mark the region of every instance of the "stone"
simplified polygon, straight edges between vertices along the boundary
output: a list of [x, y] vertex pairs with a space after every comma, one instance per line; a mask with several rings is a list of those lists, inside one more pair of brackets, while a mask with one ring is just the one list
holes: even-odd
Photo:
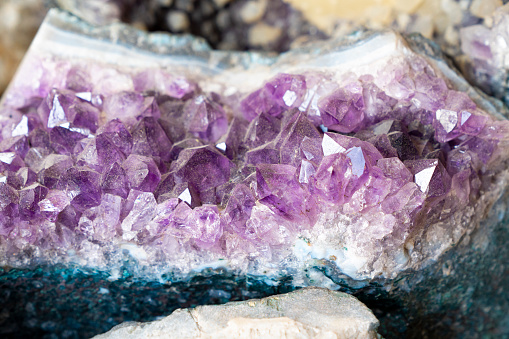
[[[404, 272], [421, 272], [479, 231], [480, 225], [501, 197], [507, 184], [508, 124], [496, 107], [455, 73], [426, 40], [419, 36], [404, 37], [391, 32], [360, 32], [345, 43], [335, 40], [275, 56], [249, 53], [224, 54], [187, 37], [177, 37], [166, 45], [160, 37], [124, 28], [120, 31], [99, 30], [69, 19], [68, 14], [52, 11], [18, 75], [1, 101], [0, 182], [2, 186], [0, 265], [25, 268], [43, 264], [105, 272], [112, 278], [191, 284], [215, 270], [277, 285], [284, 278], [293, 287], [315, 285], [354, 290], [390, 291]], [[76, 124], [78, 103], [97, 113], [97, 125]], [[78, 89], [74, 70], [78, 66], [93, 76]], [[167, 85], [175, 79], [182, 80], [182, 91], [171, 92]], [[98, 39], [111, 48], [98, 50], [90, 42]], [[47, 44], [48, 30], [59, 39]], [[182, 63], [183, 54], [194, 63]], [[85, 47], [91, 50], [84, 58], [81, 53]], [[133, 47], [126, 55], [124, 45]]]
[[0, 41], [0, 48], [1, 52], [0, 63], [0, 94], [4, 91], [13, 75], [23, 56], [30, 44], [47, 11], [43, 3], [37, 0], [29, 0], [21, 2], [10, 0], [2, 3], [0, 7], [0, 15], [2, 18], [2, 24], [0, 29], [5, 33]]
[[[456, 59], [465, 77], [470, 81], [490, 95], [494, 96], [502, 100], [507, 104], [508, 100], [507, 91], [508, 87], [506, 77], [508, 66], [505, 57], [507, 49], [507, 25], [509, 24], [507, 11], [509, 6], [505, 5], [490, 13], [481, 13], [488, 18], [482, 23], [465, 27], [460, 30], [460, 39], [461, 53], [456, 54]], [[480, 10], [480, 6], [478, 0], [471, 5]], [[487, 1], [485, 6], [490, 8], [490, 1]]]
[[200, 306], [194, 309], [178, 309], [168, 317], [149, 323], [127, 323], [116, 326], [108, 332], [94, 337], [98, 339], [115, 338], [205, 338], [238, 337], [260, 338], [269, 336], [274, 337], [311, 338], [327, 336], [343, 338], [377, 338], [378, 321], [368, 308], [353, 297], [344, 293], [315, 288], [306, 288], [298, 291], [262, 299], [256, 299], [213, 306]]

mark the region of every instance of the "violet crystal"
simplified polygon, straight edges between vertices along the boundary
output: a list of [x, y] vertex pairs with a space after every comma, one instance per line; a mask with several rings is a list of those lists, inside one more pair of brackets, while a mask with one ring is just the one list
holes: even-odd
[[[488, 113], [442, 74], [436, 62], [411, 50], [399, 36], [386, 32], [359, 44], [375, 49], [367, 59], [354, 60], [346, 51], [325, 49], [320, 59], [284, 64], [293, 54], [283, 56], [276, 67], [252, 64], [241, 70], [224, 68], [215, 75], [198, 75], [157, 55], [156, 66], [138, 66], [130, 55], [121, 66], [97, 59], [80, 61], [60, 56], [36, 40], [10, 90], [3, 96], [0, 149], [0, 255], [2, 265], [22, 266], [43, 262], [73, 262], [114, 271], [119, 265], [116, 254], [125, 249], [146, 268], [142, 273], [157, 276], [169, 271], [185, 274], [203, 267], [223, 266], [254, 274], [277, 274], [283, 270], [295, 272], [324, 260], [335, 264], [341, 272], [357, 280], [379, 276], [392, 277], [405, 268], [416, 268], [449, 248], [473, 226], [455, 222], [460, 213], [481, 214], [488, 204], [478, 203], [484, 192], [497, 189], [489, 180], [496, 177], [507, 148], [508, 123]], [[257, 80], [245, 80], [257, 71]]]

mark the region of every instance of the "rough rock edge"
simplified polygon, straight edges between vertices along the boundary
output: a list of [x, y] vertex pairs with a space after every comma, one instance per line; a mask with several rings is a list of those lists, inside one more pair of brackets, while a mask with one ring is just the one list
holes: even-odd
[[202, 306], [192, 309], [179, 309], [163, 319], [148, 323], [129, 322], [121, 324], [104, 334], [96, 336], [95, 339], [118, 338], [261, 338], [265, 337], [308, 338], [380, 338], [376, 331], [379, 325], [378, 321], [370, 310], [354, 297], [344, 293], [320, 288], [310, 287], [286, 294], [239, 302], [231, 302], [224, 305]]

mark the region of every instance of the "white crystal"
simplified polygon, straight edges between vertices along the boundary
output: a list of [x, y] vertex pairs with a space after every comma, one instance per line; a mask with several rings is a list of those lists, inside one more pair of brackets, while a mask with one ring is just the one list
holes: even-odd
[[373, 129], [374, 134], [377, 135], [388, 134], [392, 125], [394, 121], [392, 120], [387, 120], [378, 125]]
[[293, 91], [289, 91], [288, 89], [283, 96], [283, 100], [288, 107], [292, 106], [294, 102], [295, 102], [297, 98], [297, 94]]
[[434, 172], [439, 161], [435, 161], [434, 165], [423, 170], [415, 174], [414, 178], [415, 182], [419, 187], [421, 191], [422, 192], [426, 192], [430, 183], [431, 180]]
[[79, 92], [81, 93], [76, 93], [76, 97], [77, 97], [83, 100], [90, 102], [92, 99], [92, 93], [90, 92]]
[[152, 192], [144, 192], [139, 194], [135, 200], [132, 209], [127, 216], [123, 221], [121, 225], [122, 230], [124, 231], [123, 236], [124, 240], [132, 240], [136, 236], [137, 232], [145, 227], [153, 218], [155, 214], [157, 203]]
[[352, 163], [352, 171], [353, 175], [359, 177], [364, 173], [365, 165], [365, 160], [361, 147], [352, 147], [352, 148], [348, 150], [346, 154], [350, 159]]
[[299, 182], [302, 183], [309, 183], [309, 178], [316, 173], [316, 171], [314, 167], [310, 162], [306, 160], [302, 160], [301, 165], [299, 177]]
[[12, 132], [12, 137], [24, 135], [28, 135], [29, 131], [28, 124], [28, 119], [26, 115], [24, 115], [21, 120], [15, 127]]
[[4, 153], [0, 153], [0, 162], [6, 163], [7, 164], [11, 164], [14, 159], [16, 155], [14, 152], [2, 152]]
[[446, 132], [449, 133], [456, 127], [458, 120], [458, 116], [457, 112], [449, 110], [441, 109], [440, 109], [436, 111], [436, 117]]
[[188, 188], [187, 188], [177, 197], [181, 200], [191, 205], [192, 201], [192, 198], [190, 192]]
[[218, 143], [216, 146], [216, 148], [224, 152], [224, 150], [225, 152], [227, 147], [225, 142], [220, 142], [222, 143]]
[[328, 135], [326, 134], [325, 133], [322, 142], [322, 149], [325, 157], [326, 156], [338, 153], [343, 153], [347, 150], [344, 148], [335, 141]]
[[472, 114], [470, 112], [466, 111], [462, 111], [461, 113], [461, 117], [460, 124], [461, 126], [465, 124], [468, 119], [469, 119]]
[[63, 124], [67, 122], [66, 116], [62, 106], [61, 105], [58, 99], [59, 98], [59, 94], [55, 94], [54, 98], [53, 99], [53, 106], [50, 112], [48, 119], [47, 127], [52, 128]]

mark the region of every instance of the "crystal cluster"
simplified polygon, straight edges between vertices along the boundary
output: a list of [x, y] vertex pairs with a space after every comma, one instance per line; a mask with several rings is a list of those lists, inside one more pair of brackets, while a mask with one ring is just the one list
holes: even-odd
[[[455, 90], [424, 58], [407, 51], [356, 72], [340, 72], [328, 67], [273, 74], [255, 86], [238, 87], [234, 93], [219, 86], [217, 91], [207, 89], [207, 80], [168, 68], [122, 67], [93, 61], [77, 63], [63, 58], [30, 55], [10, 90], [4, 96], [1, 110], [0, 171], [0, 264], [22, 266], [39, 263], [76, 262], [82, 265], [108, 267], [126, 251], [142, 264], [164, 266], [169, 270], [185, 273], [205, 267], [222, 266], [262, 275], [271, 270], [300, 271], [307, 260], [325, 260], [335, 263], [343, 273], [358, 279], [396, 273], [418, 259], [413, 248], [423, 242], [417, 237], [431, 225], [451, 222], [446, 228], [457, 227], [456, 217], [471, 211], [498, 171], [497, 164], [506, 157], [508, 122], [499, 121], [478, 107], [466, 94]], [[449, 245], [440, 245], [441, 239], [434, 239], [439, 252]], [[465, 232], [464, 228], [450, 231], [459, 236]]]
[[504, 5], [496, 10], [484, 23], [461, 28], [460, 35], [461, 49], [463, 54], [457, 57], [457, 61], [466, 77], [489, 94], [503, 100], [506, 104], [509, 103], [507, 76], [509, 68], [509, 62], [506, 57], [509, 50], [509, 36], [508, 32], [509, 24], [509, 5]]

